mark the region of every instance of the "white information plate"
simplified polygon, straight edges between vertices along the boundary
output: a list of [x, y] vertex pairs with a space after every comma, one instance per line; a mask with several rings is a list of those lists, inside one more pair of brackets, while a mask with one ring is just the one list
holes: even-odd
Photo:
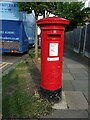
[[49, 46], [49, 56], [58, 56], [58, 43], [50, 43]]
[[47, 61], [59, 61], [59, 57], [51, 58], [50, 59], [48, 56]]

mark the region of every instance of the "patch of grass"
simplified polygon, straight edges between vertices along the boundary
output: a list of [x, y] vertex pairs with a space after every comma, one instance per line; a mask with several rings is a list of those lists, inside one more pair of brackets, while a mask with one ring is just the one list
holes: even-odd
[[50, 107], [51, 107], [49, 102], [46, 100], [42, 99], [38, 97], [38, 99], [34, 94], [33, 96], [29, 96], [25, 91], [18, 91], [14, 92], [11, 96], [8, 96], [4, 97], [3, 102], [3, 106], [4, 104], [3, 109], [3, 115], [6, 117], [37, 117], [41, 115], [46, 115], [50, 109]]
[[[49, 103], [46, 99], [42, 99], [38, 93], [39, 92], [35, 93], [36, 88], [35, 87], [34, 82], [30, 76], [29, 78], [29, 72], [28, 67], [32, 67], [28, 65], [30, 64], [28, 64], [31, 60], [29, 57], [28, 59], [23, 62], [22, 62], [15, 68], [2, 78], [2, 89], [3, 87], [2, 94], [3, 95], [2, 100], [3, 100], [2, 103], [3, 104], [2, 107], [3, 116], [5, 117], [9, 117], [13, 118], [14, 116], [14, 118], [21, 117], [25, 118], [29, 117], [31, 118], [35, 117], [39, 117], [41, 115], [46, 115], [51, 109], [51, 103]], [[25, 71], [24, 69], [25, 66]], [[26, 69], [27, 66], [27, 71]]]
[[[29, 56], [33, 58], [35, 58], [35, 48], [31, 51], [29, 51]], [[41, 49], [38, 49], [38, 56], [40, 59], [41, 53], [41, 51], [40, 53]]]
[[[28, 54], [30, 55], [30, 57], [35, 58], [35, 53]], [[38, 57], [40, 58], [40, 53], [38, 53]]]

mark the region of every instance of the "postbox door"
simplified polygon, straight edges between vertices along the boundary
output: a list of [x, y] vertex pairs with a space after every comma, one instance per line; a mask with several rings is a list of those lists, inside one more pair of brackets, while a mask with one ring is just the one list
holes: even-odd
[[47, 41], [45, 42], [48, 42], [48, 56], [50, 59], [51, 57], [53, 61], [54, 59], [52, 58], [55, 58], [62, 62], [63, 60], [63, 54], [64, 40], [64, 32], [59, 30], [57, 30], [57, 33], [53, 32], [54, 31], [56, 30], [53, 30], [52, 32], [48, 33], [47, 34]]
[[41, 84], [43, 85], [40, 85], [50, 90], [54, 90], [61, 87], [62, 85], [62, 50], [63, 52], [62, 48], [63, 49], [62, 45], [63, 47], [63, 42], [62, 35], [63, 35], [61, 31], [57, 31], [59, 32], [56, 34], [51, 31], [50, 33], [50, 31], [48, 32], [44, 33], [46, 37], [44, 38], [43, 39], [42, 44], [41, 42], [42, 46], [42, 49], [44, 49], [42, 55], [41, 55], [42, 57], [41, 66], [43, 70], [41, 74], [41, 79], [43, 80]]

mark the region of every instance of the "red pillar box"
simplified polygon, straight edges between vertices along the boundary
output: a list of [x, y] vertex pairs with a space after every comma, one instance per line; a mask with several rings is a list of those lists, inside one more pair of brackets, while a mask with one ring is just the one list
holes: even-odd
[[63, 55], [64, 39], [64, 35], [65, 25], [67, 25], [69, 24], [69, 20], [63, 19], [64, 18], [52, 17], [46, 17], [48, 18], [41, 19], [37, 21], [37, 25], [40, 26], [41, 30], [41, 83], [40, 83], [42, 94], [46, 96], [46, 97], [53, 98], [59, 98], [61, 97], [62, 81], [62, 69]]

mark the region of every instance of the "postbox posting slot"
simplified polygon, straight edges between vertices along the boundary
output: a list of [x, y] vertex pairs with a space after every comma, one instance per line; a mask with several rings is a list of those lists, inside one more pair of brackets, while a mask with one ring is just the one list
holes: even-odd
[[48, 34], [48, 37], [53, 39], [53, 38], [57, 39], [55, 38], [60, 38], [61, 36], [61, 34]]

